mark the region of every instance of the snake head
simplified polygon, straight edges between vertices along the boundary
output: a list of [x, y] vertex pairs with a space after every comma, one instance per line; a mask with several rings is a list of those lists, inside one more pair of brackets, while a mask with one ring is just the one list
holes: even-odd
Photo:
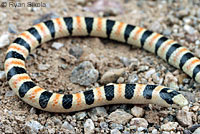
[[183, 107], [189, 104], [188, 100], [181, 94], [178, 94], [172, 98], [173, 102], [172, 107]]

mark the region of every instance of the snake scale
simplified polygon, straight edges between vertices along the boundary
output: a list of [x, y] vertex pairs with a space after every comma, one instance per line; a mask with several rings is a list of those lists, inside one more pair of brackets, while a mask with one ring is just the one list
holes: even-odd
[[131, 84], [110, 84], [90, 90], [80, 92], [73, 94], [61, 94], [48, 91], [38, 86], [32, 81], [25, 68], [25, 60], [31, 51], [44, 42], [61, 37], [74, 36], [92, 36], [111, 39], [142, 48], [157, 55], [173, 66], [182, 70], [196, 81], [200, 83], [200, 60], [192, 54], [189, 50], [178, 43], [162, 35], [143, 28], [120, 22], [103, 18], [83, 17], [77, 16], [75, 17], [70, 17], [58, 18], [39, 23], [20, 34], [9, 47], [6, 54], [4, 66], [7, 80], [10, 86], [21, 99], [32, 106], [45, 111], [54, 112], [70, 112], [82, 110], [98, 106], [112, 104], [120, 104], [124, 103], [133, 104], [147, 104], [151, 103], [166, 107], [182, 107], [189, 104], [188, 103], [187, 99], [180, 93], [170, 88], [159, 85]]

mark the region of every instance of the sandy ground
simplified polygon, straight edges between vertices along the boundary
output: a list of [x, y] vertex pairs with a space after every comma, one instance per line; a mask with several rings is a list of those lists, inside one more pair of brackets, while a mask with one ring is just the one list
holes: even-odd
[[[57, 114], [41, 111], [32, 107], [20, 100], [17, 96], [12, 93], [10, 88], [5, 79], [0, 79], [0, 132], [3, 133], [85, 133], [136, 133], [154, 133], [158, 132], [169, 133], [178, 133], [195, 132], [191, 128], [196, 124], [200, 124], [200, 94], [199, 89], [200, 85], [188, 77], [181, 71], [172, 67], [153, 54], [137, 48], [132, 48], [124, 44], [99, 38], [80, 38], [65, 38], [59, 39], [45, 43], [40, 47], [33, 51], [26, 63], [27, 68], [30, 75], [36, 83], [45, 88], [56, 92], [73, 93], [101, 85], [100, 80], [103, 74], [110, 69], [116, 69], [125, 68], [125, 65], [119, 59], [119, 57], [125, 57], [133, 61], [137, 60], [138, 64], [133, 72], [129, 70], [126, 74], [120, 77], [117, 81], [119, 83], [125, 83], [130, 82], [128, 77], [135, 73], [138, 78], [137, 82], [141, 83], [160, 84], [167, 86], [174, 87], [186, 94], [191, 103], [189, 107], [181, 110], [175, 109], [162, 108], [154, 105], [140, 106], [145, 113], [139, 118], [145, 119], [148, 123], [148, 127], [141, 131], [137, 128], [133, 121], [135, 117], [132, 111], [133, 105], [126, 105], [104, 106], [107, 116], [98, 115], [96, 120], [91, 115], [92, 109], [83, 111], [85, 115], [82, 120], [77, 118], [80, 112], [68, 114]], [[118, 0], [120, 7], [120, 11], [114, 11], [117, 9], [109, 9], [112, 11], [104, 11], [97, 13], [89, 11], [85, 11], [85, 7], [91, 6], [93, 8], [94, 1], [87, 1], [83, 4], [79, 4], [77, 1], [69, 0], [64, 0], [56, 1], [44, 0], [46, 7], [17, 7], [9, 6], [9, 2], [7, 2], [7, 7], [0, 7], [0, 35], [9, 34], [9, 39], [11, 43], [18, 34], [32, 26], [34, 22], [48, 14], [53, 13], [50, 17], [55, 16], [63, 17], [64, 16], [73, 16], [77, 15], [84, 16], [104, 16], [108, 18], [144, 27], [163, 34], [182, 43], [182, 45], [186, 46], [198, 56], [200, 48], [199, 34], [200, 28], [200, 13], [198, 1], [188, 2], [186, 1], [174, 3], [169, 0], [168, 2], [164, 1]], [[100, 75], [97, 82], [86, 87], [71, 83], [69, 77], [73, 69], [82, 62], [90, 60], [99, 72]], [[110, 119], [113, 112], [115, 113], [117, 109], [123, 109], [125, 113], [133, 116], [123, 124], [117, 121]], [[79, 59], [69, 54], [69, 50], [75, 46], [83, 49], [83, 54]], [[3, 71], [3, 66], [5, 54], [7, 46], [0, 49], [0, 70]], [[153, 74], [149, 77], [145, 76], [151, 69], [155, 69], [154, 73], [160, 76], [156, 82]], [[62, 48], [58, 50], [51, 47], [54, 41], [64, 44]], [[95, 128], [91, 131], [86, 129], [87, 123], [90, 118]], [[9, 23], [17, 27], [16, 33], [9, 33]], [[175, 128], [167, 127], [169, 130], [163, 128], [162, 126], [172, 121], [172, 127], [175, 123]], [[43, 71], [37, 68], [40, 64], [44, 65], [48, 64], [48, 68]], [[194, 32], [190, 34], [191, 30], [187, 31], [187, 26], [184, 30], [185, 25], [189, 25], [193, 28]], [[39, 124], [39, 128], [36, 124], [36, 130], [29, 122], [35, 121]], [[185, 121], [181, 121], [178, 116], [186, 117]], [[113, 127], [113, 124], [117, 124], [123, 128]], [[68, 127], [62, 125], [68, 121]], [[140, 73], [137, 69], [145, 68]], [[102, 122], [108, 126], [102, 127]], [[96, 57], [91, 59], [91, 54]], [[61, 67], [66, 65], [66, 70]], [[173, 78], [173, 82], [169, 81]], [[188, 124], [187, 120], [191, 120]], [[40, 127], [43, 129], [38, 130]]]

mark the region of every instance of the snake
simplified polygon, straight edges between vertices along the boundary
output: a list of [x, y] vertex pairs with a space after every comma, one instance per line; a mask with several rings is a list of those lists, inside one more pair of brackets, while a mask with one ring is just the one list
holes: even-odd
[[95, 17], [69, 16], [71, 17], [64, 17], [52, 19], [36, 24], [27, 30], [19, 34], [14, 41], [10, 44], [6, 53], [4, 66], [6, 77], [10, 87], [17, 95], [21, 99], [28, 104], [38, 109], [50, 112], [65, 113], [73, 112], [88, 109], [94, 107], [113, 104], [154, 104], [165, 107], [169, 107], [180, 108], [188, 105], [189, 103], [187, 99], [179, 92], [174, 89], [162, 85], [142, 84], [138, 83], [130, 84], [131, 83], [123, 84], [117, 84], [111, 83], [100, 87], [96, 87], [90, 90], [82, 91], [72, 94], [65, 94], [52, 92], [38, 86], [31, 78], [27, 72], [25, 65], [25, 61], [31, 52], [42, 43], [55, 39], [63, 37], [80, 36], [105, 38], [138, 47], [155, 54], [171, 65], [183, 71], [197, 82], [200, 83], [200, 60], [191, 52], [185, 47], [179, 44], [179, 43], [160, 34], [147, 29], [130, 24], [105, 18]]

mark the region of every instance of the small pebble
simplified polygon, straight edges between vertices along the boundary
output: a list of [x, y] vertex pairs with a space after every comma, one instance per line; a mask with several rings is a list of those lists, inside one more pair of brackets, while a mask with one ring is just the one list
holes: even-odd
[[49, 69], [50, 67], [50, 65], [48, 64], [38, 64], [38, 70], [43, 71], [45, 71]]
[[84, 124], [84, 133], [86, 134], [90, 134], [94, 133], [95, 126], [94, 125], [93, 121], [91, 119], [87, 119]]
[[10, 41], [9, 39], [10, 35], [9, 33], [3, 33], [0, 37], [0, 48], [4, 48], [5, 46], [9, 45]]
[[62, 124], [62, 128], [66, 129], [67, 130], [69, 131], [67, 132], [74, 133], [75, 133], [74, 127], [66, 121]]
[[101, 83], [106, 84], [116, 82], [119, 77], [122, 76], [126, 69], [125, 68], [121, 68], [119, 69], [114, 69], [110, 70], [103, 74], [103, 75], [100, 81]]
[[82, 56], [83, 52], [83, 49], [82, 48], [78, 46], [73, 46], [75, 47], [70, 48], [69, 53], [70, 54], [77, 58], [78, 59]]
[[148, 122], [143, 118], [132, 118], [130, 122], [131, 127], [132, 126], [136, 126], [134, 127], [138, 128], [140, 127], [147, 128], [148, 124]]
[[5, 96], [6, 98], [9, 97], [15, 96], [15, 92], [12, 90], [10, 90], [6, 92]]
[[149, 66], [142, 65], [144, 66], [140, 66], [138, 70], [138, 72], [143, 72], [148, 70], [149, 68]]
[[200, 127], [196, 129], [193, 133], [194, 134], [200, 134]]
[[187, 24], [185, 24], [184, 27], [184, 29], [188, 34], [193, 35], [195, 33], [195, 29], [191, 26]]
[[78, 120], [82, 120], [87, 116], [86, 112], [79, 112], [77, 113], [76, 114], [76, 119]]
[[133, 116], [130, 114], [121, 109], [117, 109], [117, 110], [111, 113], [108, 117], [108, 119], [109, 119], [114, 122], [120, 124], [126, 124]]
[[115, 129], [115, 128], [119, 130], [123, 130], [123, 125], [121, 124], [113, 123], [110, 125], [111, 129]]
[[18, 31], [16, 25], [12, 24], [8, 24], [8, 30], [9, 32], [14, 34], [18, 33]]
[[111, 132], [111, 134], [121, 134], [121, 132], [117, 129], [112, 129]]
[[152, 132], [152, 134], [158, 134], [158, 130], [157, 129], [153, 129]]
[[150, 76], [156, 72], [156, 70], [155, 69], [151, 69], [145, 73], [145, 78], [149, 79], [148, 78], [150, 77], [152, 77]]
[[36, 108], [32, 107], [30, 110], [31, 115], [32, 114], [36, 114], [36, 110], [37, 112]]
[[122, 77], [119, 77], [118, 81], [117, 79], [117, 83], [121, 84], [125, 82], [123, 81], [126, 80]]
[[77, 83], [84, 86], [88, 86], [96, 82], [99, 76], [99, 74], [98, 70], [95, 69], [92, 63], [88, 61], [85, 61], [81, 63], [73, 69], [73, 70], [70, 77], [70, 81], [73, 83]]
[[5, 80], [6, 77], [5, 72], [6, 71], [0, 71], [0, 80], [3, 80], [1, 81]]
[[55, 117], [53, 117], [52, 120], [55, 124], [56, 125], [61, 125], [62, 123], [62, 122], [59, 118]]
[[103, 107], [94, 107], [96, 108], [92, 108], [90, 113], [93, 115], [101, 117], [104, 117], [108, 115], [106, 109]]
[[136, 117], [142, 117], [144, 114], [144, 109], [140, 107], [134, 106], [131, 110], [131, 114], [135, 116]]
[[32, 120], [30, 121], [25, 123], [25, 129], [24, 129], [26, 134], [31, 134], [29, 133], [33, 134], [37, 134], [39, 131], [40, 130], [44, 128], [44, 126], [43, 126], [38, 122], [34, 120]]
[[108, 129], [108, 124], [105, 122], [100, 122], [100, 125], [101, 129], [106, 129], [104, 130]]
[[188, 128], [189, 131], [193, 132], [198, 128], [200, 128], [200, 124], [195, 124]]
[[64, 70], [67, 69], [67, 65], [65, 64], [61, 64], [61, 68]]
[[163, 32], [164, 35], [166, 36], [170, 36], [171, 34], [171, 30], [169, 29], [165, 29]]
[[57, 50], [58, 50], [64, 46], [64, 44], [63, 43], [55, 42], [50, 46], [53, 48]]
[[126, 57], [119, 57], [120, 61], [124, 64], [125, 67], [127, 67], [131, 64], [131, 60], [130, 60]]
[[192, 126], [193, 123], [192, 120], [193, 113], [191, 112], [190, 112], [183, 110], [179, 110], [176, 116], [177, 119], [180, 124], [185, 127], [190, 126]]
[[131, 84], [137, 83], [138, 79], [139, 79], [137, 74], [134, 73], [132, 74], [128, 77], [128, 83]]
[[178, 123], [176, 122], [168, 122], [168, 123], [161, 125], [161, 130], [166, 131], [170, 131], [168, 132], [172, 131], [175, 131], [178, 125]]
[[82, 5], [86, 4], [86, 0], [75, 0], [77, 3]]

